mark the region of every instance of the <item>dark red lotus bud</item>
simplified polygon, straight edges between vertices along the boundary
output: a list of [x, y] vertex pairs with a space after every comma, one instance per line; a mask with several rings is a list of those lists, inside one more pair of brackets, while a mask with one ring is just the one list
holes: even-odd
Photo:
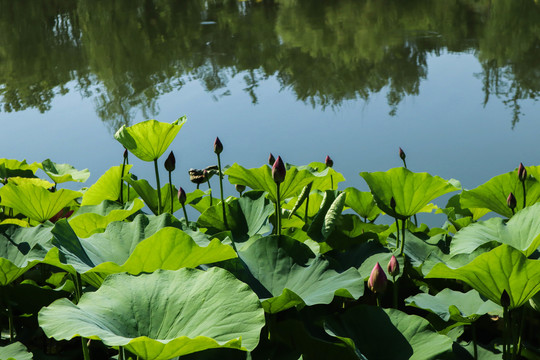
[[391, 197], [390, 202], [390, 207], [395, 211], [396, 206], [396, 202], [394, 198], [395, 197]]
[[186, 200], [187, 197], [185, 192], [183, 188], [181, 186], [178, 191], [178, 201], [183, 205], [185, 204]]
[[386, 290], [387, 284], [387, 277], [379, 263], [377, 262], [372, 271], [369, 278], [368, 282], [368, 286], [372, 292], [377, 293], [382, 293]]
[[504, 289], [501, 295], [500, 302], [503, 307], [507, 308], [510, 306], [511, 302], [509, 295], [505, 289]]
[[525, 181], [527, 177], [527, 173], [526, 169], [521, 162], [518, 168], [518, 179], [522, 182], [524, 182]]
[[272, 169], [272, 177], [275, 183], [278, 184], [283, 182], [285, 178], [286, 174], [286, 169], [284, 164], [280, 156], [279, 155], [277, 159], [274, 163]]
[[128, 155], [128, 151], [125, 147], [125, 150], [123, 154], [123, 158], [126, 159], [127, 159]]
[[328, 167], [333, 167], [333, 160], [327, 155], [325, 159], [325, 165]]
[[400, 156], [401, 160], [405, 160], [406, 156], [405, 152], [403, 151], [401, 147], [399, 147], [399, 158]]
[[245, 185], [237, 184], [236, 183], [235, 188], [239, 193], [240, 193], [244, 192], [246, 188], [246, 186]]
[[507, 204], [510, 209], [515, 209], [517, 204], [516, 198], [512, 192], [511, 191], [507, 199]]
[[173, 152], [171, 151], [164, 164], [165, 168], [168, 172], [171, 172], [175, 170], [175, 158]]
[[387, 269], [388, 273], [393, 277], [399, 275], [400, 271], [399, 264], [395, 256], [393, 254], [388, 264]]
[[268, 160], [269, 165], [272, 166], [273, 166], [276, 160], [275, 159], [272, 153], [270, 153]]
[[220, 137], [216, 137], [214, 144], [214, 153], [215, 153], [219, 155], [223, 150], [223, 146], [219, 138]]

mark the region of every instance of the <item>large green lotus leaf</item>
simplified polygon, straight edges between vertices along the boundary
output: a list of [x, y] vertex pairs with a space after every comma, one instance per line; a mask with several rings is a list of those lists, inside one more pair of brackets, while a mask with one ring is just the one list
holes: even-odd
[[18, 360], [32, 360], [33, 358], [32, 353], [28, 352], [26, 347], [20, 342], [16, 342], [5, 346], [0, 346], [0, 360], [11, 360], [9, 359]]
[[[523, 189], [522, 184], [519, 180], [517, 170], [496, 176], [485, 183], [472, 190], [464, 191], [461, 195], [461, 205], [466, 208], [486, 208], [509, 218], [512, 217], [512, 212], [507, 203], [507, 198], [510, 192], [514, 194], [517, 200], [517, 204], [515, 212], [523, 208]], [[526, 205], [528, 206], [537, 203], [540, 199], [540, 183], [537, 177], [530, 176], [525, 180], [526, 188]], [[540, 166], [526, 167], [529, 174], [540, 173]]]
[[[149, 181], [143, 179], [139, 180], [135, 180], [128, 175], [123, 178], [129, 184], [130, 184], [137, 193], [144, 201], [150, 210], [156, 215], [158, 215], [158, 192], [147, 182]], [[173, 213], [182, 207], [177, 198], [178, 189], [173, 186], [172, 192], [173, 200], [173, 211], [171, 212], [171, 193], [169, 184], [165, 184], [161, 189], [161, 195], [162, 213], [168, 212]]]
[[436, 359], [443, 358], [443, 354], [451, 352], [453, 342], [451, 338], [437, 333], [432, 327], [427, 320], [415, 315], [409, 315], [398, 310], [364, 305], [359, 305], [337, 316], [328, 318], [325, 323], [326, 332], [341, 339], [352, 348], [360, 359], [390, 359], [397, 360], [406, 359], [415, 360]]
[[51, 251], [43, 261], [72, 273], [77, 272], [83, 275], [83, 279], [97, 287], [105, 276], [112, 273], [125, 272], [136, 274], [143, 272], [151, 272], [157, 269], [175, 270], [184, 267], [195, 267], [202, 264], [218, 262], [236, 257], [234, 250], [229, 246], [221, 243], [218, 239], [214, 239], [204, 246], [197, 244], [189, 235], [174, 227], [165, 227], [168, 223], [167, 217], [161, 216], [150, 219], [142, 215], [138, 215], [132, 223], [120, 222], [111, 223], [103, 233], [97, 233], [86, 239], [79, 239], [65, 221], [58, 221], [52, 231], [54, 238], [52, 244], [57, 248], [57, 252]]
[[28, 183], [24, 183], [17, 186], [12, 184], [7, 184], [0, 189], [1, 205], [10, 207], [30, 218], [41, 223], [49, 219], [55, 215], [73, 200], [81, 196], [82, 194], [73, 190], [63, 189], [55, 192], [51, 192], [40, 186]]
[[363, 218], [369, 220], [373, 220], [382, 212], [377, 206], [373, 196], [370, 192], [362, 192], [352, 187], [345, 189], [346, 194], [347, 192], [346, 206], [350, 207], [353, 210]]
[[506, 290], [510, 297], [510, 310], [521, 306], [540, 290], [540, 260], [528, 260], [523, 253], [508, 245], [504, 244], [488, 252], [480, 255], [467, 265], [453, 270], [444, 264], [436, 264], [425, 278], [444, 278], [460, 280], [468, 284], [482, 295], [499, 305], [502, 292]]
[[[224, 173], [232, 184], [238, 184], [245, 185], [255, 190], [260, 190], [268, 192], [270, 199], [275, 202], [277, 201], [277, 191], [276, 184], [272, 178], [271, 169], [267, 164], [259, 168], [247, 169], [235, 163], [228, 169]], [[308, 170], [299, 170], [296, 166], [292, 166], [287, 169], [285, 180], [280, 185], [280, 195], [281, 201], [296, 195], [309, 183], [317, 178]]]
[[235, 241], [243, 241], [257, 234], [263, 234], [269, 232], [270, 228], [268, 220], [269, 216], [274, 213], [274, 205], [265, 197], [265, 193], [260, 191], [250, 191], [243, 194], [241, 198], [237, 199], [233, 199], [225, 204], [228, 228], [226, 227], [223, 217], [223, 212], [221, 204], [214, 205], [203, 212], [197, 221], [198, 226], [207, 229], [210, 234], [215, 234], [220, 232], [229, 230], [231, 231]]
[[75, 169], [74, 167], [68, 164], [58, 164], [53, 162], [48, 158], [41, 163], [41, 167], [44, 172], [56, 183], [62, 183], [70, 181], [81, 182], [85, 182], [90, 175], [89, 169], [79, 170]]
[[344, 176], [330, 167], [326, 167], [325, 163], [319, 162], [313, 162], [306, 166], [298, 166], [298, 170], [306, 169], [312, 172], [315, 177], [316, 177], [313, 181], [312, 189], [315, 190], [325, 191], [326, 190], [338, 190], [338, 183], [345, 181]]
[[321, 256], [315, 256], [308, 246], [286, 236], [269, 236], [258, 239], [240, 250], [238, 255], [249, 271], [268, 292], [264, 294], [260, 294], [265, 312], [276, 313], [298, 305], [329, 304], [336, 295], [357, 299], [364, 293], [364, 282], [357, 270], [351, 268], [341, 272], [334, 269], [330, 262]]
[[39, 167], [38, 163], [27, 164], [26, 160], [21, 161], [13, 159], [8, 159], [2, 158], [0, 161], [0, 178], [4, 179], [14, 177], [33, 178], [35, 177], [35, 173]]
[[133, 201], [122, 205], [116, 202], [108, 200], [104, 200], [100, 205], [95, 205], [81, 206], [78, 210], [76, 214], [69, 219], [69, 224], [75, 232], [78, 237], [86, 238], [94, 233], [103, 231], [111, 222], [124, 220], [128, 217], [144, 207], [143, 201], [137, 198]]
[[77, 305], [66, 299], [61, 299], [40, 311], [38, 320], [46, 335], [57, 340], [67, 340], [77, 336], [93, 339], [99, 339], [109, 346], [123, 346], [128, 350], [143, 359], [164, 360], [208, 349], [221, 347], [252, 351], [258, 344], [261, 330], [264, 325], [264, 312], [257, 297], [248, 286], [235, 278], [228, 271], [218, 268], [213, 268], [207, 271], [191, 269], [183, 269], [176, 271], [159, 270], [153, 273], [136, 276], [124, 274], [117, 274], [107, 277], [100, 289], [95, 292], [84, 294]]
[[36, 227], [26, 228], [15, 225], [0, 225], [0, 287], [9, 284], [23, 274], [42, 260], [46, 253], [41, 250], [39, 245], [45, 243], [52, 237], [51, 232], [51, 227], [46, 227], [40, 224]]
[[[88, 188], [83, 195], [81, 205], [99, 205], [105, 200], [117, 201], [120, 196], [120, 184], [122, 177], [122, 166], [113, 166], [104, 173], [93, 185]], [[129, 172], [133, 165], [127, 164], [124, 169], [124, 175]]]
[[[427, 173], [414, 173], [403, 167], [391, 169], [385, 172], [362, 172], [360, 174], [368, 184], [379, 208], [386, 213], [394, 217], [402, 218], [407, 218], [419, 212], [434, 199], [446, 193], [458, 190], [452, 183], [437, 176], [433, 176]], [[396, 203], [396, 212], [390, 207], [390, 203], [392, 196]]]
[[24, 183], [29, 183], [48, 189], [53, 188], [54, 184], [48, 181], [38, 178], [32, 178], [16, 177], [12, 177], [8, 179], [8, 183], [11, 183], [18, 186]]
[[492, 218], [488, 220], [469, 225], [458, 232], [454, 237], [451, 243], [451, 254], [469, 253], [486, 243], [493, 242], [497, 244], [508, 244], [521, 251], [528, 257], [540, 246], [540, 202], [519, 211], [510, 219], [506, 222], [500, 218]]
[[186, 121], [185, 115], [171, 124], [152, 120], [141, 122], [129, 127], [123, 126], [115, 133], [114, 137], [128, 150], [141, 160], [146, 161], [153, 161], [159, 158], [165, 152], [176, 136], [179, 131]]
[[429, 294], [423, 293], [418, 294], [405, 299], [406, 305], [415, 307], [427, 310], [437, 315], [445, 321], [452, 320], [458, 322], [471, 323], [477, 320], [480, 316], [488, 313], [502, 316], [502, 307], [492, 301], [483, 299], [475, 289], [464, 293], [446, 288], [441, 291], [434, 296]]

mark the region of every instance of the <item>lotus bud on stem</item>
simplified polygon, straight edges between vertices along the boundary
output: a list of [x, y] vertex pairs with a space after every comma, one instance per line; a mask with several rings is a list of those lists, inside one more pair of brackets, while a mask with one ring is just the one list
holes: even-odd
[[240, 194], [239, 196], [241, 197], [243, 192], [245, 191], [246, 187], [245, 185], [237, 184], [236, 183], [235, 188], [239, 193]]
[[286, 168], [280, 156], [279, 155], [277, 159], [274, 163], [272, 169], [272, 177], [276, 185], [276, 193], [277, 197], [276, 208], [276, 220], [277, 234], [281, 236], [281, 215], [280, 192], [280, 184], [284, 181], [286, 174]]
[[387, 266], [387, 270], [390, 276], [391, 275], [393, 279], [393, 296], [394, 308], [397, 309], [398, 307], [398, 286], [396, 282], [396, 276], [400, 274], [400, 269], [399, 264], [395, 255], [392, 255], [392, 256]]
[[[120, 203], [122, 204], [124, 203], [123, 198], [123, 187], [124, 183], [123, 176], [124, 178], [125, 167], [128, 163], [128, 151], [125, 147], [124, 149], [123, 158], [123, 162], [121, 170], [120, 185]], [[128, 187], [128, 199], [127, 199], [129, 202], [129, 184]]]
[[513, 193], [511, 191], [507, 198], [507, 204], [508, 206], [511, 210], [513, 215], [515, 214], [515, 210], [517, 203], [517, 201]]
[[[398, 249], [400, 244], [399, 233], [399, 226], [398, 219], [395, 215], [396, 233], [396, 250]], [[390, 200], [390, 206], [392, 209], [395, 214], [396, 205], [396, 202], [393, 196], [392, 196]]]
[[174, 201], [172, 181], [172, 171], [174, 171], [176, 162], [174, 156], [173, 151], [171, 151], [164, 164], [165, 169], [168, 171], [169, 180], [170, 200], [171, 204], [170, 213], [173, 214], [174, 210]]
[[219, 176], [220, 192], [221, 202], [222, 206], [222, 210], [225, 227], [228, 229], [228, 224], [226, 215], [226, 211], [224, 199], [223, 188], [223, 177], [221, 165], [220, 155], [223, 150], [223, 146], [219, 138], [220, 137], [216, 137], [214, 144], [214, 153], [217, 155]]
[[376, 294], [377, 306], [380, 306], [380, 300], [378, 295], [384, 293], [387, 287], [387, 277], [379, 263], [377, 262], [371, 272], [370, 276], [368, 280], [368, 286], [371, 291]]
[[188, 217], [187, 212], [185, 207], [185, 203], [187, 198], [186, 194], [183, 188], [181, 186], [178, 191], [178, 193], [177, 197], [182, 207], [186, 221], [187, 224], [188, 222]]
[[276, 160], [272, 153], [270, 153], [268, 158], [268, 162], [270, 166], [273, 166]]
[[406, 160], [406, 155], [402, 148], [400, 146], [399, 148], [399, 156], [400, 158], [403, 162], [405, 168], [407, 168], [406, 162], [405, 158]]
[[518, 178], [521, 183], [522, 183], [523, 193], [523, 208], [527, 207], [526, 206], [526, 186], [525, 182], [527, 178], [527, 171], [523, 164], [521, 162], [518, 168]]
[[[334, 163], [332, 159], [327, 155], [325, 159], [325, 164], [327, 168], [332, 168]], [[334, 176], [330, 175], [331, 184], [331, 188], [333, 191], [333, 177]]]

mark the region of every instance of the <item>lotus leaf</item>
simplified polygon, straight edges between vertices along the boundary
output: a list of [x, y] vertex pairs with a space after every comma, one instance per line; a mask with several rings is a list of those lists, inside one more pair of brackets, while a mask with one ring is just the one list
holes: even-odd
[[[523, 189], [522, 184], [519, 180], [517, 170], [496, 176], [485, 183], [472, 190], [464, 191], [461, 195], [461, 205], [466, 208], [486, 208], [509, 218], [513, 215], [511, 210], [507, 204], [507, 197], [511, 191], [517, 199], [517, 205], [515, 210], [517, 211], [523, 208]], [[530, 176], [525, 180], [526, 190], [526, 206], [534, 204], [540, 200], [540, 183], [537, 177]], [[533, 173], [540, 174], [540, 166], [535, 166], [526, 168], [529, 173]]]
[[306, 166], [297, 166], [298, 170], [306, 169], [312, 172], [312, 174], [316, 177], [313, 182], [312, 189], [315, 190], [325, 191], [326, 190], [337, 190], [339, 182], [345, 181], [344, 176], [330, 167], [326, 167], [325, 163], [319, 162], [313, 162]]
[[451, 243], [451, 253], [455, 255], [465, 253], [469, 253], [473, 251], [477, 248], [487, 243], [493, 242], [497, 246], [501, 244], [508, 244], [521, 251], [528, 257], [540, 246], [540, 202], [517, 212], [507, 223], [502, 218], [492, 218], [488, 220], [472, 224], [464, 228], [455, 235]]
[[[135, 180], [129, 175], [124, 177], [127, 183], [131, 185], [136, 192], [144, 201], [150, 210], [156, 215], [158, 215], [158, 193], [145, 179]], [[173, 211], [171, 212], [171, 194], [169, 184], [166, 184], [161, 188], [162, 212], [167, 212], [173, 213], [182, 207], [176, 198], [178, 191], [173, 185]]]
[[334, 269], [330, 262], [322, 256], [315, 256], [308, 246], [286, 236], [269, 236], [258, 239], [240, 250], [238, 255], [249, 271], [268, 292], [263, 293], [259, 292], [265, 312], [276, 313], [298, 305], [329, 304], [336, 295], [357, 299], [364, 293], [364, 280], [354, 268], [341, 272]]
[[35, 177], [35, 173], [39, 167], [38, 163], [27, 164], [25, 160], [20, 161], [13, 159], [4, 159], [0, 159], [0, 178], [4, 179], [14, 177], [33, 178]]
[[502, 308], [492, 301], [483, 299], [475, 289], [464, 293], [446, 288], [441, 291], [434, 296], [426, 293], [421, 293], [406, 299], [405, 301], [407, 305], [428, 310], [437, 315], [445, 321], [451, 320], [464, 323], [471, 323], [475, 321], [482, 315], [489, 313], [502, 316]]
[[48, 181], [40, 179], [41, 178], [32, 178], [16, 177], [12, 177], [8, 179], [8, 183], [11, 183], [18, 186], [24, 183], [29, 183], [48, 189], [53, 188], [54, 184]]
[[345, 205], [351, 208], [363, 218], [372, 221], [382, 212], [377, 206], [373, 196], [370, 192], [362, 192], [352, 187], [350, 187], [344, 190], [347, 194], [347, 199]]
[[55, 215], [73, 200], [81, 196], [82, 194], [73, 190], [63, 189], [55, 192], [51, 192], [40, 186], [28, 183], [22, 183], [18, 186], [9, 183], [0, 189], [1, 205], [10, 207], [28, 217], [41, 223], [49, 219]]
[[56, 183], [63, 183], [68, 181], [85, 182], [90, 175], [89, 169], [80, 170], [80, 171], [76, 169], [72, 166], [68, 164], [58, 164], [53, 162], [48, 158], [41, 163], [41, 167], [44, 172]]
[[[386, 213], [394, 217], [405, 219], [419, 212], [434, 199], [446, 193], [459, 190], [454, 184], [437, 176], [433, 176], [427, 173], [414, 173], [403, 167], [391, 169], [385, 172], [362, 172], [360, 174], [368, 184], [379, 208]], [[390, 206], [390, 201], [393, 196], [396, 203], [395, 212]]]
[[123, 205], [109, 200], [105, 200], [99, 205], [95, 205], [81, 206], [78, 210], [76, 214], [69, 219], [69, 223], [78, 237], [86, 238], [94, 233], [103, 231], [111, 222], [124, 220], [128, 217], [144, 207], [144, 203], [139, 199], [135, 199], [133, 202], [129, 202]]
[[185, 116], [170, 124], [153, 120], [149, 120], [141, 122], [129, 127], [123, 126], [115, 133], [114, 137], [128, 150], [141, 160], [146, 161], [152, 161], [156, 160], [165, 152], [176, 136], [179, 131], [186, 122]]
[[[271, 169], [268, 165], [257, 168], [247, 169], [235, 163], [228, 169], [224, 173], [232, 184], [238, 184], [245, 185], [255, 190], [260, 190], [268, 192], [270, 198], [273, 202], [277, 202], [277, 193], [276, 184], [272, 178]], [[308, 169], [300, 170], [296, 167], [292, 166], [287, 169], [286, 177], [280, 185], [280, 197], [282, 201], [296, 195], [309, 183], [317, 178]]]
[[397, 360], [404, 359], [419, 360], [444, 358], [443, 354], [451, 352], [453, 342], [451, 338], [437, 333], [431, 326], [428, 321], [418, 316], [406, 314], [398, 310], [363, 305], [359, 305], [335, 317], [329, 317], [325, 323], [326, 333], [339, 338], [352, 348], [360, 359], [392, 359]]
[[109, 346], [122, 346], [143, 359], [164, 360], [212, 348], [231, 348], [248, 351], [253, 350], [258, 344], [261, 329], [264, 325], [264, 314], [257, 297], [247, 285], [236, 279], [228, 272], [219, 268], [213, 268], [207, 271], [191, 269], [183, 269], [176, 271], [159, 270], [153, 273], [136, 276], [125, 274], [117, 274], [107, 277], [100, 289], [95, 292], [84, 294], [77, 305], [66, 299], [60, 299], [39, 312], [39, 323], [47, 336], [60, 340], [66, 340], [78, 336], [93, 339], [99, 339]]
[[[104, 173], [83, 195], [81, 205], [99, 205], [105, 200], [116, 201], [120, 196], [120, 182], [122, 178], [122, 166], [113, 166]], [[133, 166], [128, 164], [124, 169], [124, 173], [127, 174]]]
[[501, 293], [506, 290], [510, 297], [510, 304], [509, 309], [517, 308], [521, 306], [540, 290], [540, 260], [530, 260], [518, 250], [508, 245], [504, 244], [488, 252], [480, 255], [468, 264], [454, 270], [443, 264], [436, 264], [425, 278], [443, 278], [461, 280], [495, 303], [500, 304]]
[[0, 346], [0, 360], [32, 360], [33, 356], [32, 353], [28, 352], [26, 347], [20, 342], [16, 342], [5, 346]]

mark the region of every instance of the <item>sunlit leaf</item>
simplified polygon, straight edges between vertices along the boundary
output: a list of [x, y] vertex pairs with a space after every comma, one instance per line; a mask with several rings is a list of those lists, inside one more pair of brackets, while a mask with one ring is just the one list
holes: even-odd
[[[134, 191], [140, 196], [151, 211], [156, 215], [158, 215], [158, 193], [145, 179], [135, 180], [129, 176], [125, 176], [124, 178], [128, 184], [132, 186]], [[161, 195], [162, 213], [167, 212], [171, 213], [171, 193], [169, 184], [165, 184], [161, 189]], [[178, 190], [173, 185], [172, 190], [173, 203], [172, 201], [173, 210], [172, 213], [173, 213], [181, 208], [181, 204], [177, 199]]]
[[363, 218], [371, 221], [375, 219], [381, 212], [381, 211], [377, 206], [373, 196], [370, 192], [362, 192], [352, 187], [350, 187], [344, 190], [347, 194], [346, 205], [354, 210], [358, 214]]
[[186, 121], [185, 115], [171, 124], [152, 120], [144, 121], [128, 127], [124, 125], [115, 133], [114, 137], [128, 150], [141, 160], [146, 161], [152, 161], [157, 159], [165, 152], [176, 136], [179, 131]]
[[17, 360], [32, 360], [33, 358], [32, 353], [28, 352], [26, 347], [20, 342], [16, 342], [5, 346], [0, 346], [0, 360], [8, 360], [12, 359]]
[[13, 159], [8, 159], [2, 158], [0, 161], [0, 178], [4, 179], [14, 177], [33, 178], [35, 177], [35, 173], [39, 167], [38, 163], [27, 164], [26, 160], [20, 161]]
[[45, 159], [41, 164], [41, 169], [57, 184], [66, 182], [70, 181], [81, 182], [85, 182], [90, 175], [89, 169], [79, 170], [75, 169], [74, 167], [68, 164], [58, 164], [53, 162], [49, 159]]
[[313, 162], [306, 166], [298, 166], [298, 170], [307, 169], [311, 171], [316, 178], [314, 180], [312, 189], [315, 190], [325, 191], [326, 190], [337, 190], [339, 182], [346, 181], [343, 175], [335, 170], [331, 167], [326, 167], [326, 164], [322, 162]]
[[[87, 189], [83, 195], [81, 205], [99, 205], [105, 200], [117, 201], [120, 196], [120, 186], [122, 170], [122, 166], [114, 166], [109, 169], [91, 186]], [[127, 164], [124, 169], [124, 175], [129, 172], [133, 165]]]
[[257, 297], [248, 286], [223, 269], [213, 268], [207, 271], [191, 269], [183, 269], [176, 271], [167, 271], [159, 270], [153, 273], [136, 276], [117, 274], [109, 276], [96, 292], [84, 294], [79, 303], [75, 305], [67, 299], [60, 299], [39, 312], [39, 323], [47, 336], [60, 340], [67, 340], [77, 336], [93, 339], [99, 339], [109, 346], [122, 346], [142, 359], [165, 360], [203, 350], [222, 347], [250, 351], [258, 345], [261, 328], [264, 326], [264, 314]]
[[28, 183], [35, 184], [33, 185], [44, 187], [42, 188], [48, 189], [53, 188], [54, 184], [48, 181], [40, 179], [41, 178], [32, 178], [16, 177], [13, 177], [9, 178], [8, 183], [11, 183], [18, 186], [24, 183]]

